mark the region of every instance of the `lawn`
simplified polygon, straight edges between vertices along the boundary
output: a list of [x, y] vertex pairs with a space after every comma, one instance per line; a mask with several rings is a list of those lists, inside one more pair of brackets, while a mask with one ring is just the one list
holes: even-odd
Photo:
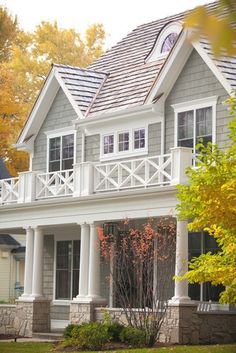
[[[149, 348], [141, 349], [131, 349], [112, 351], [104, 351], [104, 353], [114, 353], [112, 352], [119, 353], [236, 353], [236, 344], [232, 345], [223, 345], [201, 346], [175, 346], [158, 348], [148, 349]], [[12, 343], [0, 342], [0, 353], [47, 353], [54, 352], [54, 346], [50, 343]], [[80, 352], [81, 353], [99, 353], [97, 352]]]

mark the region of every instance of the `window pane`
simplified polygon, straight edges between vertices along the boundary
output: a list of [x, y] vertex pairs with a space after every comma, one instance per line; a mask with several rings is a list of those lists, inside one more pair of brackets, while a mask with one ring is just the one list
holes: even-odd
[[170, 50], [173, 46], [175, 43], [177, 39], [178, 35], [178, 34], [174, 32], [172, 33], [171, 33], [166, 37], [164, 41], [161, 49], [161, 53], [165, 53], [170, 51]]
[[57, 161], [53, 162], [49, 162], [49, 172], [52, 172], [60, 170], [60, 161]]
[[62, 170], [74, 169], [73, 168], [74, 160], [72, 159], [64, 159], [62, 162]]
[[145, 129], [139, 129], [141, 130], [136, 130], [134, 133], [134, 148], [137, 149], [141, 148], [145, 148]]
[[129, 132], [125, 132], [123, 133], [119, 133], [118, 137], [119, 145], [118, 150], [121, 151], [125, 151], [129, 150]]
[[59, 241], [58, 243], [57, 241], [56, 254], [56, 299], [70, 299], [71, 277], [71, 268], [72, 246], [72, 242], [70, 241]]
[[104, 154], [113, 153], [114, 151], [114, 135], [108, 135], [103, 137], [103, 152]]
[[196, 135], [197, 137], [201, 136], [212, 135], [212, 107], [206, 107], [208, 108], [197, 109], [196, 112]]
[[57, 171], [60, 170], [60, 137], [55, 137], [57, 138], [51, 138], [49, 141], [49, 172]]
[[193, 148], [193, 124], [194, 112], [192, 111], [185, 111], [187, 112], [182, 112], [178, 114], [178, 146], [186, 147], [190, 147]]
[[79, 278], [80, 260], [80, 240], [76, 241], [73, 241], [73, 282], [72, 297], [74, 297], [78, 295], [79, 282]]
[[74, 135], [72, 134], [68, 135], [66, 135], [62, 137], [62, 170], [71, 169], [73, 168], [74, 147]]

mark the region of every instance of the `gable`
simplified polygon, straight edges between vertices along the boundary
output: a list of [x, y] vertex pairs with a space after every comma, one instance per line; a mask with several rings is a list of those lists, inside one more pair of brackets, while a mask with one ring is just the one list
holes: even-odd
[[[227, 108], [222, 104], [228, 96], [228, 93], [200, 56], [196, 50], [193, 50], [188, 59], [184, 67], [179, 75], [168, 96], [165, 103], [166, 135], [165, 139], [166, 143], [165, 148], [166, 153], [170, 148], [174, 146], [174, 110], [172, 107], [173, 104], [183, 103], [214, 96], [218, 96], [217, 103], [217, 116], [216, 137], [216, 141], [221, 146], [223, 146], [227, 137], [227, 125], [229, 118]], [[224, 134], [222, 134], [222, 126], [224, 126]]]
[[34, 148], [33, 166], [33, 170], [40, 170], [44, 171], [46, 167], [47, 143], [47, 137], [45, 132], [52, 131], [65, 128], [72, 125], [72, 120], [76, 119], [77, 116], [67, 97], [61, 87], [57, 93], [42, 125], [35, 139]]

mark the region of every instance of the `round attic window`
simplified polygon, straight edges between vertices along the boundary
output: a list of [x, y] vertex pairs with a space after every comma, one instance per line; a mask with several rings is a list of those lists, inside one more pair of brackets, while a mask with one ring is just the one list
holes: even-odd
[[163, 42], [161, 49], [161, 53], [165, 53], [169, 52], [175, 43], [178, 37], [178, 34], [175, 32], [170, 33], [168, 36], [167, 36]]

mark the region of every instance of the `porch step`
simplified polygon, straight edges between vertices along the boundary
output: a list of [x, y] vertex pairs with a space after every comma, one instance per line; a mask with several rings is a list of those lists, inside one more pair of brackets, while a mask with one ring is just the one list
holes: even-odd
[[57, 332], [41, 333], [42, 332], [34, 333], [32, 337], [37, 339], [48, 341], [48, 340], [53, 341], [60, 341], [62, 339], [63, 335], [63, 331], [59, 331]]

